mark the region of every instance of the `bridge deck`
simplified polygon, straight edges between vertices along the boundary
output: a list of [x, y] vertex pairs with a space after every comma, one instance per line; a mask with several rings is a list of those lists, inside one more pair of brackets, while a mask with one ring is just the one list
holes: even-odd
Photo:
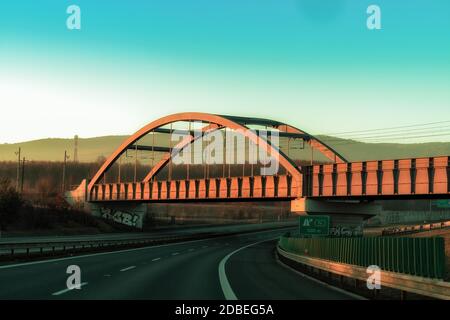
[[436, 157], [430, 158], [357, 162], [343, 164], [317, 165], [305, 168], [303, 188], [303, 195], [309, 197], [324, 198], [375, 198], [406, 197], [414, 198], [435, 197], [450, 194], [450, 157]]
[[294, 199], [300, 196], [301, 183], [296, 181], [291, 176], [283, 175], [278, 176], [268, 176], [219, 178], [187, 180], [158, 181], [131, 183], [96, 184], [91, 191], [90, 201], [144, 201], [151, 202], [155, 201], [198, 200], [205, 200], [209, 199], [213, 200], [248, 199], [290, 199]]
[[395, 197], [404, 198], [432, 198], [441, 197], [446, 198], [450, 196], [450, 157], [429, 158], [357, 162], [341, 164], [317, 165], [303, 167], [303, 180], [295, 181], [290, 175], [220, 178], [188, 180], [158, 181], [131, 183], [96, 184], [90, 192], [89, 201], [176, 201], [217, 199], [215, 200], [282, 199], [288, 200], [303, 197], [337, 199], [387, 199]]

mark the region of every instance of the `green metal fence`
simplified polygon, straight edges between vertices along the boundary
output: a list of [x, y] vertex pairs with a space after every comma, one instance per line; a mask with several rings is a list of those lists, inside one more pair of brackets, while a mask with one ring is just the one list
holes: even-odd
[[424, 238], [406, 238], [384, 237], [362, 238], [341, 238], [337, 239], [325, 238], [308, 238], [280, 237], [279, 246], [284, 250], [296, 254], [342, 263], [366, 267], [373, 265], [379, 266], [382, 270], [431, 278], [443, 279], [445, 272], [445, 256], [444, 239], [440, 237]]

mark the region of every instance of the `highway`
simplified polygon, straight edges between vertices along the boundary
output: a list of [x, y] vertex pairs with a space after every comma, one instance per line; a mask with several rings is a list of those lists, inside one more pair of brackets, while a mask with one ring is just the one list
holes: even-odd
[[[198, 299], [205, 300], [230, 298], [230, 294], [238, 299], [353, 299], [354, 297], [304, 277], [281, 265], [276, 261], [273, 250], [276, 240], [270, 240], [284, 233], [287, 229], [267, 231], [218, 238], [112, 252], [94, 254], [11, 265], [0, 266], [0, 299], [182, 299]], [[69, 275], [66, 271], [69, 265], [78, 265], [81, 269], [81, 278], [82, 286], [80, 290], [67, 290], [66, 282]]]

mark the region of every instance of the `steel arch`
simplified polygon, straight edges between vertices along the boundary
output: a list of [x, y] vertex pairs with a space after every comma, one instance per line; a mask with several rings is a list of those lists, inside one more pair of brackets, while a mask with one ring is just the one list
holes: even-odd
[[310, 140], [307, 142], [310, 144], [311, 148], [316, 149], [324, 155], [329, 159], [336, 163], [348, 163], [348, 160], [344, 158], [344, 157], [335, 150], [323, 142], [319, 139], [309, 134], [304, 131], [292, 126], [285, 124], [273, 126], [283, 132], [291, 133], [304, 134], [310, 136]]
[[[302, 174], [293, 161], [289, 158], [280, 150], [274, 147], [268, 142], [250, 130], [246, 125], [236, 121], [232, 117], [196, 112], [187, 112], [169, 115], [156, 120], [146, 125], [128, 138], [109, 156], [101, 167], [90, 181], [87, 189], [89, 194], [95, 184], [97, 184], [103, 175], [128, 147], [147, 134], [160, 127], [168, 124], [180, 121], [203, 121], [211, 124], [203, 128], [204, 131], [208, 126], [208, 130], [214, 130], [225, 127], [234, 130], [242, 130], [245, 136], [264, 149], [268, 154], [279, 155], [278, 160], [280, 165], [282, 165], [299, 184], [302, 178]], [[334, 161], [347, 162], [342, 156], [316, 138], [311, 136], [310, 146], [317, 149], [326, 156]], [[300, 133], [304, 134], [306, 133], [294, 127], [274, 121], [272, 127], [276, 128], [281, 131], [293, 133]], [[170, 161], [171, 154], [166, 155], [150, 172], [145, 179], [147, 181]], [[179, 146], [182, 149], [195, 140], [193, 139], [187, 139], [184, 144]], [[242, 120], [247, 118], [238, 118]], [[268, 121], [264, 119], [257, 119]]]

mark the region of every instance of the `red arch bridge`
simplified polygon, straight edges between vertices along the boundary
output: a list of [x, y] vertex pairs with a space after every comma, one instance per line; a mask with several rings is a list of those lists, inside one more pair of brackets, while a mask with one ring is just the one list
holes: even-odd
[[[429, 158], [350, 162], [324, 142], [300, 129], [275, 120], [189, 112], [170, 115], [151, 122], [126, 139], [106, 160], [92, 179], [85, 180], [74, 190], [66, 193], [66, 198], [69, 203], [83, 206], [94, 214], [112, 217], [119, 221], [139, 227], [145, 214], [146, 203], [166, 202], [245, 201], [261, 201], [265, 200], [290, 201], [292, 212], [312, 214], [331, 214], [334, 225], [344, 222], [358, 224], [366, 217], [376, 214], [381, 208], [371, 200], [450, 198], [450, 158], [446, 156]], [[125, 175], [125, 166], [132, 171]]]

